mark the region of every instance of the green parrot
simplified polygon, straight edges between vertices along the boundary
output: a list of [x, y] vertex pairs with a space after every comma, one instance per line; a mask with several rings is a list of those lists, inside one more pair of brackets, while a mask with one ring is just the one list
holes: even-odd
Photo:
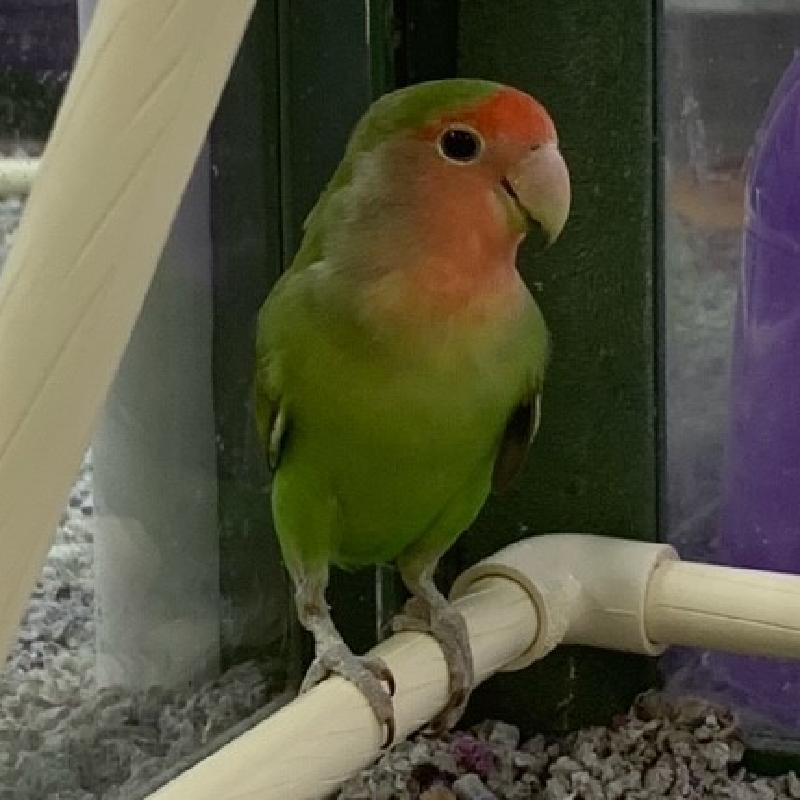
[[543, 377], [548, 355], [548, 336], [541, 313], [516, 270], [516, 252], [528, 231], [547, 244], [557, 237], [566, 221], [570, 200], [569, 178], [551, 119], [538, 101], [513, 88], [483, 80], [455, 79], [418, 84], [378, 98], [357, 124], [338, 168], [305, 222], [304, 237], [291, 267], [276, 284], [259, 313], [257, 341], [256, 416], [272, 467], [272, 511], [284, 559], [295, 584], [298, 619], [314, 636], [317, 652], [301, 691], [335, 672], [356, 684], [368, 700], [390, 743], [394, 735], [393, 678], [382, 660], [353, 655], [334, 626], [325, 597], [330, 563], [349, 569], [395, 561], [411, 597], [394, 630], [423, 630], [439, 641], [448, 664], [451, 698], [434, 723], [439, 730], [451, 727], [462, 713], [473, 684], [473, 661], [464, 621], [438, 590], [432, 577], [439, 558], [472, 522], [492, 489], [503, 489], [520, 470], [538, 423]]

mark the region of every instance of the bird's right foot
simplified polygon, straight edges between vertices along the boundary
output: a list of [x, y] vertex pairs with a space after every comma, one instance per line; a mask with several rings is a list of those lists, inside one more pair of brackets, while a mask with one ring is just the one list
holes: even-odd
[[395, 683], [393, 675], [383, 660], [374, 656], [357, 656], [343, 643], [333, 645], [319, 653], [310, 666], [300, 688], [300, 693], [305, 692], [332, 675], [338, 675], [355, 685], [362, 693], [372, 709], [379, 723], [385, 727], [386, 735], [383, 747], [388, 748], [393, 743], [395, 734], [395, 723], [392, 697], [395, 691]]
[[440, 645], [448, 667], [449, 683], [449, 697], [446, 705], [428, 727], [428, 732], [438, 736], [454, 727], [463, 714], [474, 685], [474, 667], [472, 651], [465, 621], [461, 613], [441, 597], [441, 601], [431, 593], [436, 603], [432, 605], [427, 597], [413, 596], [407, 601], [402, 613], [393, 618], [393, 628], [394, 632], [415, 631], [431, 635]]

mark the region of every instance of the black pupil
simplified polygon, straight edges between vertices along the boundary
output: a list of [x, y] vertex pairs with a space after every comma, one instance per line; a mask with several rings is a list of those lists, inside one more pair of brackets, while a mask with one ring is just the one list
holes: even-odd
[[462, 129], [450, 129], [443, 134], [441, 141], [441, 147], [443, 152], [447, 157], [457, 161], [467, 162], [472, 160], [478, 155], [479, 147], [479, 143], [475, 134], [470, 131]]

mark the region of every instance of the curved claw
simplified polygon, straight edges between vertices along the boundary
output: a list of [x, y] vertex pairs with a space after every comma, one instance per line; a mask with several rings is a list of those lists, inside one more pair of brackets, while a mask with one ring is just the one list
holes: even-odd
[[396, 731], [394, 715], [384, 722], [386, 729], [386, 735], [382, 747], [384, 750], [389, 748], [393, 745], [395, 738]]
[[389, 696], [394, 697], [396, 690], [396, 682], [393, 674], [386, 664], [381, 658], [374, 656], [366, 656], [362, 658], [362, 662], [366, 668], [380, 680], [387, 684]]

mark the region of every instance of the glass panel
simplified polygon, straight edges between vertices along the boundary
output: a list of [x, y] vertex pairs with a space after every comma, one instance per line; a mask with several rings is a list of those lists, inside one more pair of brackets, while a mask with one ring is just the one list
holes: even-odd
[[[54, 537], [52, 547], [0, 679], [0, 800], [89, 800], [142, 797], [281, 703], [296, 646], [290, 635], [289, 597], [269, 529], [266, 476], [262, 474], [256, 492], [261, 524], [248, 530], [272, 577], [250, 593], [259, 603], [232, 602], [221, 587], [220, 573], [231, 573], [236, 543], [225, 542], [218, 520], [218, 416], [215, 409], [212, 342], [215, 266], [211, 236], [212, 177], [220, 168], [206, 148], [199, 158], [140, 317]], [[25, 159], [41, 154], [78, 46], [79, 27], [95, 4], [76, 0], [0, 0], [0, 269], [11, 246], [27, 194], [24, 175], [15, 188], [3, 183], [2, 174], [25, 171]], [[234, 455], [238, 464], [261, 457], [255, 449]], [[256, 230], [264, 225], [263, 209], [247, 222]], [[250, 394], [242, 390], [236, 402], [246, 410]], [[241, 632], [256, 629], [257, 647]], [[253, 108], [253, 126], [262, 124]]]
[[[796, 127], [800, 70], [789, 67], [800, 38], [800, 6], [791, 0], [666, 0], [664, 79], [666, 151], [665, 243], [666, 299], [667, 531], [684, 557], [750, 567], [800, 572], [800, 449], [796, 421], [800, 392], [797, 358], [800, 336], [796, 315], [800, 297], [796, 259], [800, 243], [795, 186], [800, 153]], [[800, 736], [797, 696], [800, 691], [800, 668], [793, 664], [698, 652], [672, 654], [665, 660], [673, 690], [715, 695], [742, 711], [753, 744]]]

